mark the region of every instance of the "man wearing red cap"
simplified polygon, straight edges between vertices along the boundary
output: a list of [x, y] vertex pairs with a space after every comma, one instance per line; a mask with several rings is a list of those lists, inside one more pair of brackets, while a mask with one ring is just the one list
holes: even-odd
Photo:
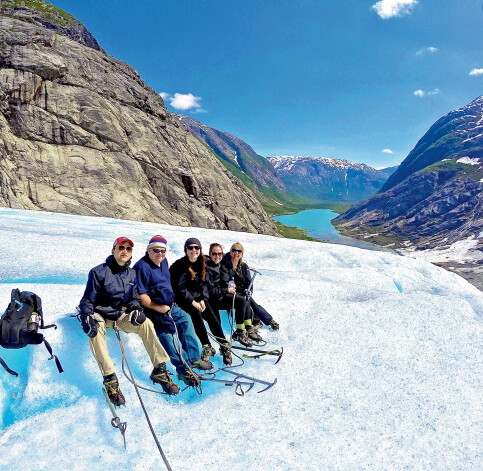
[[136, 280], [136, 273], [129, 267], [132, 255], [133, 242], [125, 237], [119, 237], [114, 242], [111, 255], [107, 258], [105, 263], [97, 266], [90, 270], [85, 291], [79, 306], [83, 331], [89, 336], [89, 345], [104, 378], [104, 384], [111, 402], [117, 406], [125, 405], [125, 398], [120, 390], [118, 381], [113, 364], [108, 351], [105, 338], [107, 328], [113, 328], [128, 333], [135, 333], [140, 336], [153, 364], [154, 368], [150, 377], [153, 382], [159, 384], [167, 394], [174, 395], [179, 394], [179, 386], [174, 384], [166, 368], [166, 362], [169, 358], [157, 337], [153, 324], [145, 315], [141, 305]]

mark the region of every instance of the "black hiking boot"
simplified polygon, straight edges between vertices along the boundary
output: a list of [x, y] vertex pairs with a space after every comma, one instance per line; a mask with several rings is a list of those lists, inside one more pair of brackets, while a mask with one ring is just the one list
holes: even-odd
[[118, 380], [116, 375], [114, 374], [104, 377], [104, 381], [103, 383], [109, 398], [110, 402], [114, 404], [117, 407], [124, 406], [126, 402], [124, 397], [120, 389]]
[[252, 325], [245, 325], [248, 338], [257, 343], [263, 341], [263, 340], [257, 329]]
[[232, 360], [231, 345], [228, 343], [224, 344], [220, 344], [220, 353], [222, 356], [224, 365], [230, 366], [232, 364]]
[[201, 370], [208, 370], [213, 369], [213, 365], [210, 361], [206, 361], [200, 358], [200, 359], [195, 361], [191, 363], [191, 367], [194, 368]]
[[205, 361], [209, 361], [211, 357], [213, 357], [216, 353], [215, 349], [210, 345], [208, 343], [207, 345], [203, 345], [201, 356], [201, 360]]
[[178, 374], [178, 378], [182, 381], [187, 385], [191, 387], [195, 387], [200, 385], [201, 381], [200, 377], [196, 374], [189, 370], [186, 371]]
[[275, 331], [279, 330], [279, 324], [273, 319], [272, 319], [269, 325], [270, 328]]
[[163, 390], [166, 394], [175, 396], [180, 393], [180, 389], [178, 385], [174, 383], [170, 376], [170, 372], [166, 368], [166, 363], [159, 363], [153, 370], [149, 378], [155, 383], [160, 384]]
[[247, 331], [248, 330], [240, 329], [237, 328], [235, 332], [233, 333], [232, 338], [235, 341], [246, 347], [251, 347], [254, 345], [248, 336]]

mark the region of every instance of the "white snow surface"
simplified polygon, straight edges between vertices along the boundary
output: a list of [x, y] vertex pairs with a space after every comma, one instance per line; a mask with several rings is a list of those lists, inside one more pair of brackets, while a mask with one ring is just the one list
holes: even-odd
[[422, 250], [406, 249], [400, 251], [408, 256], [428, 261], [434, 263], [451, 262], [464, 263], [481, 259], [481, 257], [476, 250], [481, 233], [479, 237], [471, 236], [469, 238], [457, 241], [453, 243], [448, 247], [444, 248], [438, 248]]
[[[207, 384], [201, 396], [191, 389], [174, 398], [141, 392], [155, 430], [173, 470], [476, 470], [482, 469], [482, 336], [483, 294], [459, 276], [423, 261], [386, 253], [343, 246], [277, 238], [260, 235], [1, 208], [0, 241], [4, 249], [0, 264], [0, 298], [6, 308], [12, 287], [33, 291], [42, 297], [46, 322], [57, 322], [58, 329], [44, 332], [66, 370], [60, 376], [43, 346], [14, 350], [0, 349], [0, 355], [21, 375], [17, 379], [0, 370], [0, 400], [2, 427], [0, 434], [0, 469], [85, 470], [165, 470], [134, 391], [122, 373], [119, 347], [111, 331], [108, 344], [128, 406], [118, 411], [121, 420], [128, 422], [126, 452], [119, 432], [110, 426], [111, 414], [100, 391], [102, 379], [77, 319], [69, 318], [81, 298], [89, 269], [105, 260], [116, 237], [124, 235], [134, 240], [134, 262], [142, 256], [150, 236], [161, 234], [168, 238], [170, 263], [181, 256], [185, 238], [197, 236], [205, 249], [215, 240], [227, 248], [236, 240], [245, 244], [245, 260], [263, 274], [256, 278], [254, 296], [280, 323], [280, 332], [261, 330], [269, 348], [284, 347], [284, 357], [276, 366], [272, 358], [246, 359], [239, 372], [278, 383], [259, 395], [260, 384], [241, 398], [225, 385]], [[152, 366], [138, 337], [124, 334], [123, 339], [134, 374], [141, 385], [150, 386], [148, 378]]]
[[477, 158], [473, 158], [466, 156], [458, 159], [457, 162], [460, 163], [471, 165], [479, 165], [480, 161], [481, 160]]

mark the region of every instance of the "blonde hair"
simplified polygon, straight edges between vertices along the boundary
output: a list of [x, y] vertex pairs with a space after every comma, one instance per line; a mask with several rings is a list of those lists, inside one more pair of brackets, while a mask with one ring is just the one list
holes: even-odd
[[239, 266], [243, 262], [244, 248], [242, 244], [238, 242], [234, 242], [236, 243], [233, 243], [230, 249], [230, 253], [233, 248], [237, 249], [242, 250], [242, 256], [239, 261]]

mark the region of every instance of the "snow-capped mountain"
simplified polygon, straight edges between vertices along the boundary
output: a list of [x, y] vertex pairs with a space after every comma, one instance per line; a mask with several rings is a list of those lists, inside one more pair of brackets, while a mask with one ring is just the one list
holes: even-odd
[[394, 167], [381, 170], [377, 170], [365, 164], [345, 160], [326, 157], [292, 156], [272, 156], [267, 158], [274, 167], [278, 175], [289, 191], [310, 199], [335, 203], [352, 203], [363, 199], [377, 192], [395, 169]]

